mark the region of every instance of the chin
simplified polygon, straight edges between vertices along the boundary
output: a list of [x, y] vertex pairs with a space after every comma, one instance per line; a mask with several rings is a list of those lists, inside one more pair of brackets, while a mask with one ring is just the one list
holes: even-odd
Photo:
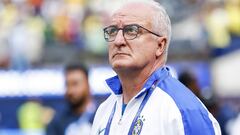
[[126, 70], [133, 69], [135, 66], [134, 65], [130, 63], [125, 63], [127, 62], [123, 63], [125, 62], [115, 62], [113, 63], [112, 64], [112, 68], [116, 71]]
[[126, 70], [124, 69], [128, 70], [137, 66], [137, 62], [133, 59], [129, 57], [123, 56], [120, 56], [116, 57], [110, 60], [110, 63], [113, 69], [116, 70]]
[[113, 68], [123, 68], [128, 66], [129, 65], [127, 61], [121, 60], [114, 60], [111, 64]]
[[117, 65], [116, 66], [112, 66], [112, 67], [114, 71], [118, 71], [126, 69], [126, 67]]

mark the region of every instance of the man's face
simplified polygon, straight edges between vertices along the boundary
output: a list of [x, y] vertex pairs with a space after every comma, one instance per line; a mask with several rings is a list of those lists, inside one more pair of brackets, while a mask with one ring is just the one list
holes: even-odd
[[[135, 39], [131, 40], [126, 40], [123, 36], [122, 30], [119, 31], [114, 41], [110, 42], [109, 43], [109, 61], [114, 70], [130, 69], [131, 70], [141, 69], [150, 64], [153, 64], [156, 58], [156, 50], [158, 46], [157, 40], [156, 36], [151, 34], [140, 28], [139, 34], [138, 35]], [[137, 24], [146, 28], [152, 31], [154, 31], [152, 28], [152, 20], [151, 18], [152, 14], [152, 10], [148, 7], [145, 6], [141, 4], [137, 5], [138, 4], [133, 4], [131, 5], [125, 6], [125, 7], [119, 10], [111, 17], [111, 21], [110, 25], [114, 25], [118, 27], [118, 28], [122, 28], [127, 25], [132, 24]]]
[[89, 93], [89, 87], [87, 78], [85, 74], [80, 70], [75, 70], [67, 72], [65, 78], [66, 76], [66, 90], [65, 97], [71, 105], [76, 106], [83, 104], [85, 101], [87, 97], [88, 99]]

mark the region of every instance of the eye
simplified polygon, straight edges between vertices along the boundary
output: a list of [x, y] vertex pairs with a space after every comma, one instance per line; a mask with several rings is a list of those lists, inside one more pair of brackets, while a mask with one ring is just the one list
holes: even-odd
[[124, 31], [126, 34], [131, 35], [137, 35], [138, 33], [138, 26], [134, 25], [128, 25], [130, 26], [125, 26]]
[[112, 35], [116, 35], [118, 30], [115, 26], [111, 26], [104, 29], [104, 31], [105, 33], [111, 36]]

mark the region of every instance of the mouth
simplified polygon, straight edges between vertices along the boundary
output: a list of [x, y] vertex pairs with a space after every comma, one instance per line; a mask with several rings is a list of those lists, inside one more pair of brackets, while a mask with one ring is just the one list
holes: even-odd
[[129, 56], [131, 55], [126, 53], [122, 53], [118, 52], [120, 53], [116, 53], [111, 57], [113, 58], [117, 56]]

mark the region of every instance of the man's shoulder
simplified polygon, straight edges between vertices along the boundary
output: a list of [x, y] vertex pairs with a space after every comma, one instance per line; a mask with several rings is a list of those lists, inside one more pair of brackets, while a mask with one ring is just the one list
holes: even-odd
[[109, 108], [109, 106], [113, 105], [116, 100], [116, 95], [112, 94], [107, 98], [107, 99], [100, 104], [97, 110], [97, 112], [101, 111], [103, 109]]
[[[159, 84], [157, 88], [162, 92], [165, 93], [166, 97], [168, 97], [168, 99], [172, 99], [172, 100], [178, 109], [180, 111], [183, 122], [185, 133], [198, 134], [214, 133], [215, 131], [219, 129], [219, 126], [213, 126], [212, 122], [213, 123], [217, 123], [216, 121], [208, 111], [202, 103], [189, 89], [176, 79], [171, 77], [168, 77], [168, 78], [164, 80], [160, 83]], [[209, 129], [207, 130], [202, 130], [204, 129]]]
[[197, 107], [202, 106], [201, 102], [198, 99], [190, 90], [179, 81], [176, 79], [170, 76], [158, 84], [158, 88], [160, 89], [172, 98], [176, 104], [179, 108], [180, 109], [186, 109], [186, 107], [189, 107], [193, 109]]
[[116, 97], [117, 99], [116, 95], [112, 94], [102, 103], [101, 103], [96, 112], [94, 119], [94, 121], [98, 121], [102, 118], [104, 118], [101, 116], [104, 116], [109, 113], [111, 112], [115, 102], [116, 102]]

